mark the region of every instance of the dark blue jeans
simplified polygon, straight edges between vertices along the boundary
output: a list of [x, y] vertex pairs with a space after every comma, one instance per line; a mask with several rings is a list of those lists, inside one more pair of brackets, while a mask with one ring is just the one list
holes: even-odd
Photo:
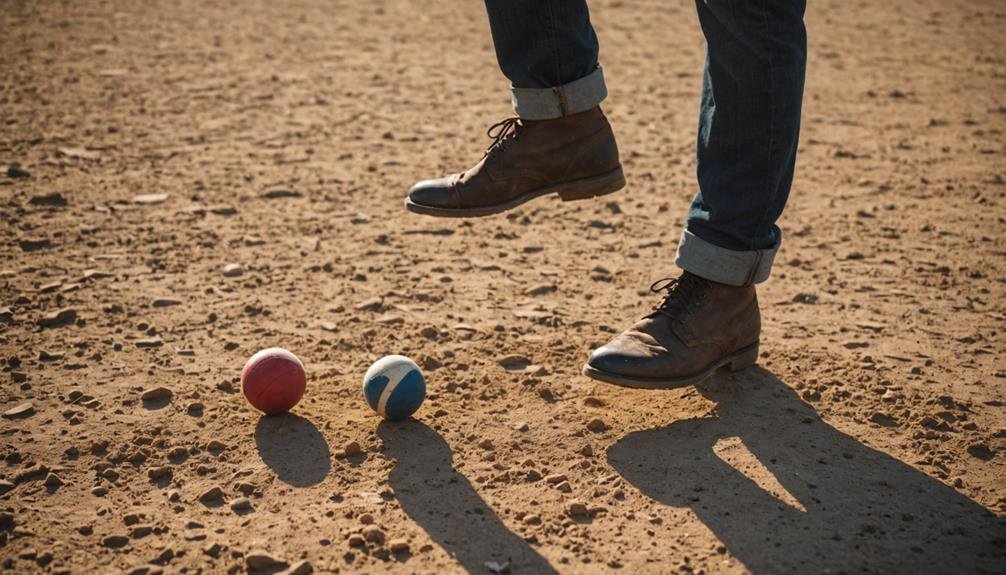
[[[800, 124], [806, 57], [806, 35], [803, 18], [807, 0], [696, 0], [698, 17], [708, 45], [701, 96], [697, 144], [698, 191], [688, 212], [686, 228], [678, 247], [676, 263], [683, 269], [712, 280], [739, 286], [766, 280], [782, 237], [776, 222], [787, 201], [793, 177]], [[511, 82], [515, 111], [525, 119], [547, 119], [580, 112], [598, 105], [607, 95], [598, 60], [598, 45], [585, 0], [485, 0], [500, 68]]]

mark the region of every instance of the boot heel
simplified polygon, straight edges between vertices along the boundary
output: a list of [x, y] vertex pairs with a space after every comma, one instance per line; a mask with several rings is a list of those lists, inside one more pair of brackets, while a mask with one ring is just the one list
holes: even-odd
[[557, 192], [562, 201], [571, 201], [591, 198], [608, 194], [619, 190], [624, 187], [626, 183], [621, 165], [619, 167], [605, 175], [569, 183], [563, 185]]
[[757, 361], [759, 350], [759, 344], [755, 343], [747, 348], [745, 348], [734, 358], [728, 364], [730, 371], [735, 372], [745, 369], [757, 363]]

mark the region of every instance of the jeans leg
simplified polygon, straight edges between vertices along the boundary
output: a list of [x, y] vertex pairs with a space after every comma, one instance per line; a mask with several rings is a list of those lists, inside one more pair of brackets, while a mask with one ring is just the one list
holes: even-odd
[[515, 112], [523, 119], [535, 120], [555, 118], [588, 110], [598, 105], [607, 96], [603, 75], [598, 63], [598, 41], [590, 20], [586, 0], [485, 0], [494, 45], [500, 67], [511, 83], [512, 96]]
[[699, 19], [708, 44], [702, 91], [697, 145], [699, 190], [688, 213], [686, 229], [678, 248], [677, 264], [684, 269], [711, 280], [734, 285], [745, 285], [766, 280], [782, 236], [775, 223], [786, 204], [793, 177], [800, 122], [806, 59], [806, 35], [803, 18], [807, 0], [696, 0]]

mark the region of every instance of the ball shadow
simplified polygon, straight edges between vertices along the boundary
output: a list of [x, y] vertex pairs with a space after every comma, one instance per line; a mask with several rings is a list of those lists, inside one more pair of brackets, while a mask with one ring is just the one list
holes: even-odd
[[478, 494], [464, 475], [454, 469], [451, 449], [440, 435], [422, 423], [414, 420], [398, 421], [382, 421], [377, 430], [385, 445], [385, 455], [397, 461], [388, 479], [404, 511], [430, 535], [433, 540], [458, 561], [464, 570], [473, 573], [486, 572], [485, 562], [510, 563], [511, 571], [517, 573], [556, 573], [555, 569], [522, 538], [510, 531], [497, 515]]
[[[755, 368], [733, 376], [710, 379], [696, 387], [702, 395], [718, 403], [713, 416], [675, 422], [665, 427], [630, 433], [608, 449], [608, 462], [628, 481], [653, 500], [670, 506], [690, 508], [740, 562], [754, 573], [807, 572], [900, 572], [904, 573], [999, 572], [1006, 563], [1006, 524], [987, 509], [932, 477], [831, 427], [789, 387], [764, 369]], [[737, 438], [803, 509], [784, 503], [713, 452], [718, 441]]]
[[263, 415], [257, 423], [254, 435], [257, 449], [262, 459], [277, 475], [280, 480], [295, 487], [307, 487], [318, 483], [326, 477], [331, 468], [331, 455], [327, 442], [315, 425], [300, 416], [289, 413], [273, 416]]

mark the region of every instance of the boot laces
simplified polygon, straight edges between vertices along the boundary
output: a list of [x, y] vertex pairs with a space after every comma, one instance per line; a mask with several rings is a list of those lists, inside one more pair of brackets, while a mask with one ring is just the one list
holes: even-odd
[[508, 140], [517, 137], [518, 129], [522, 125], [518, 117], [511, 117], [498, 122], [490, 127], [487, 131], [487, 136], [493, 140], [492, 144], [486, 149], [485, 156], [495, 149], [502, 149]]
[[707, 290], [703, 289], [708, 285], [707, 280], [686, 272], [676, 278], [663, 278], [656, 281], [650, 286], [650, 290], [655, 293], [665, 292], [662, 300], [647, 317], [652, 317], [657, 314], [662, 314], [672, 319], [678, 319], [684, 312], [688, 312], [690, 308], [705, 300]]

